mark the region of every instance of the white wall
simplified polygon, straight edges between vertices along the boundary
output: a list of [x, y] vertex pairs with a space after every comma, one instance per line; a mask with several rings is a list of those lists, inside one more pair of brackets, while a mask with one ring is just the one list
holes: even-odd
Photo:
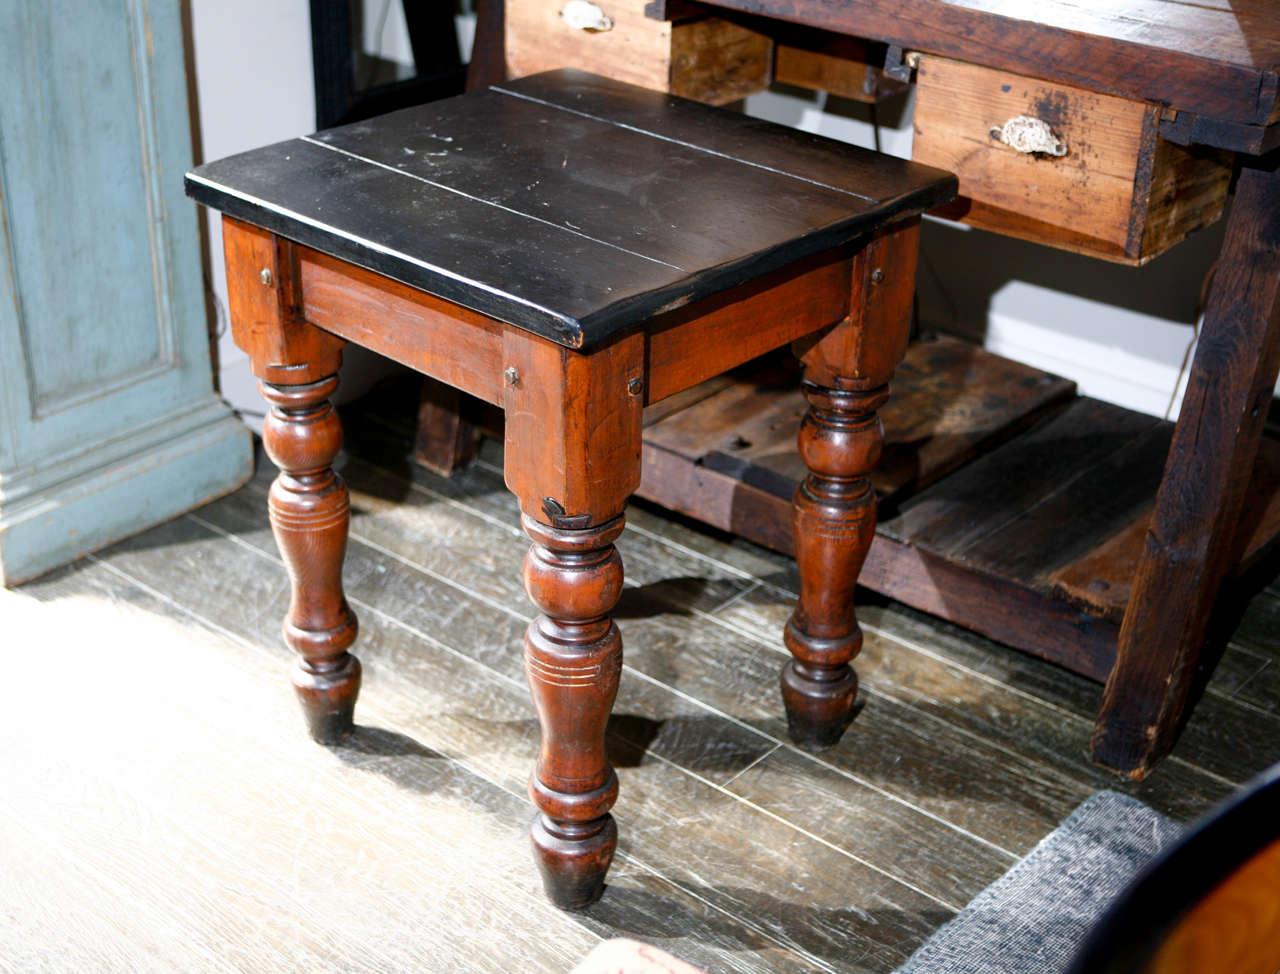
[[[196, 84], [203, 160], [211, 160], [315, 131], [309, 0], [190, 0]], [[227, 298], [219, 214], [203, 211], [209, 232], [210, 266], [207, 271], [217, 317], [218, 383], [222, 394], [252, 427], [260, 431], [264, 406], [246, 356], [231, 340], [227, 315]], [[364, 23], [364, 49], [410, 66], [413, 62], [400, 0], [366, 0]], [[339, 401], [356, 397], [385, 372], [385, 361], [352, 345], [345, 350]], [[464, 58], [468, 57], [475, 19], [458, 17], [459, 38]]]
[[[193, 46], [203, 160], [211, 160], [314, 131], [315, 125], [308, 0], [191, 0]], [[255, 418], [264, 408], [245, 355], [232, 343], [227, 317], [227, 300], [219, 214], [202, 209], [209, 230], [210, 260], [209, 275], [217, 318], [218, 383], [223, 396], [259, 430], [262, 423]]]

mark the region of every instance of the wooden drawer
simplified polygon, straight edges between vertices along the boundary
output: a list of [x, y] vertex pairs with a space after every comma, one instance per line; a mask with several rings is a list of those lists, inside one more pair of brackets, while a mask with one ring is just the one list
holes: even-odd
[[[913, 159], [958, 173], [960, 198], [939, 213], [973, 225], [1124, 263], [1142, 264], [1221, 215], [1231, 174], [1230, 154], [1178, 146], [1157, 137], [1161, 107], [1054, 84], [925, 54], [918, 60]], [[1064, 155], [1020, 151], [1003, 143], [994, 132], [1019, 115], [1047, 122]]]
[[598, 0], [597, 5], [612, 24], [607, 30], [589, 30], [571, 26], [560, 14], [569, 0], [505, 0], [505, 40], [508, 71], [513, 78], [561, 67], [576, 67], [619, 80], [713, 104], [726, 104], [768, 87], [771, 75], [772, 42], [767, 36], [712, 16], [676, 22], [648, 19], [644, 13], [646, 0]]
[[822, 91], [865, 103], [874, 103], [906, 90], [910, 84], [888, 77], [881, 66], [885, 60], [883, 46], [859, 39], [826, 32], [793, 30], [775, 37], [774, 81], [803, 88]]

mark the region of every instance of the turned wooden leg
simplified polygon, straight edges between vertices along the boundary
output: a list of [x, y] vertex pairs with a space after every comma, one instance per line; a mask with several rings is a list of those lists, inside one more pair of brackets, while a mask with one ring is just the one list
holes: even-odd
[[265, 451], [281, 470], [269, 493], [269, 513], [274, 535], [292, 581], [292, 597], [283, 628], [285, 642], [298, 654], [292, 676], [312, 737], [320, 743], [336, 743], [350, 733], [361, 676], [360, 662], [347, 651], [357, 636], [357, 622], [343, 595], [341, 573], [348, 532], [349, 504], [347, 488], [330, 466], [342, 444], [342, 429], [337, 415], [328, 398], [338, 386], [336, 374], [302, 385], [259, 384], [271, 407], [263, 425]]
[[876, 411], [888, 398], [888, 383], [905, 351], [910, 328], [919, 227], [918, 219], [883, 229], [853, 256], [849, 317], [833, 328], [792, 345], [805, 364], [804, 392], [809, 404], [798, 435], [799, 451], [810, 472], [795, 494], [793, 509], [793, 535], [801, 581], [798, 604], [784, 631], [784, 642], [794, 658], [784, 666], [781, 683], [790, 736], [797, 745], [810, 751], [835, 745], [852, 718], [858, 681], [849, 663], [862, 647], [862, 634], [855, 616], [853, 591], [874, 536], [877, 501], [868, 476], [879, 459], [884, 434]]
[[868, 390], [824, 387], [805, 381], [803, 390], [810, 405], [799, 431], [799, 451], [810, 472], [795, 494], [793, 510], [793, 534], [801, 580], [799, 602], [785, 629], [784, 641], [794, 658], [784, 665], [781, 682], [790, 736], [797, 745], [810, 750], [834, 746], [851, 719], [858, 681], [849, 663], [862, 647], [862, 634], [854, 611], [854, 588], [875, 532], [875, 494], [867, 476], [879, 457], [883, 433], [876, 409], [887, 399], [887, 385]]
[[597, 527], [578, 529], [553, 528], [526, 515], [521, 520], [533, 543], [523, 567], [527, 594], [543, 613], [529, 625], [525, 643], [526, 672], [542, 729], [541, 750], [530, 783], [530, 795], [540, 813], [531, 827], [535, 854], [548, 896], [562, 909], [583, 909], [600, 897], [616, 845], [617, 831], [609, 810], [617, 799], [618, 783], [605, 751], [605, 728], [618, 686], [622, 660], [621, 634], [609, 615], [621, 593], [623, 578], [621, 559], [613, 543], [624, 528], [621, 515]]

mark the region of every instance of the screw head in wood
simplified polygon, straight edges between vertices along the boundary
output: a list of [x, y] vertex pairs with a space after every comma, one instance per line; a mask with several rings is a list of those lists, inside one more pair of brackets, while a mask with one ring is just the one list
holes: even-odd
[[632, 378], [629, 382], [627, 387], [630, 394], [634, 396], [640, 395], [643, 389], [643, 381], [639, 378]]
[[271, 286], [273, 282], [273, 275], [270, 268], [263, 268], [260, 272], [259, 276], [261, 283], [265, 286]]
[[870, 276], [873, 283], [878, 284], [882, 283], [885, 278], [885, 274], [882, 268], [874, 268]]
[[503, 373], [503, 378], [506, 385], [514, 387], [519, 385], [520, 378], [518, 370], [513, 365], [505, 369]]

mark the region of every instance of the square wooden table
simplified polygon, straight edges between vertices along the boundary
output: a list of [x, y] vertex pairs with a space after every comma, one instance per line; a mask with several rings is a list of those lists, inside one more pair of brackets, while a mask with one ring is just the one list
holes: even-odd
[[905, 347], [912, 303], [919, 213], [955, 194], [950, 174], [580, 72], [564, 70], [282, 143], [199, 167], [186, 178], [190, 195], [222, 211], [232, 326], [272, 407], [264, 424], [264, 445], [282, 472], [270, 492], [271, 522], [294, 585], [284, 639], [299, 655], [293, 679], [316, 740], [333, 742], [350, 732], [361, 667], [351, 652], [357, 621], [342, 595], [341, 568], [349, 517], [347, 491], [331, 466], [341, 444], [341, 426], [330, 404], [344, 343], [353, 341], [499, 406], [506, 412], [505, 475], [534, 544], [523, 567], [527, 592], [542, 612], [526, 636], [526, 668], [544, 736], [529, 790], [540, 810], [532, 835], [549, 894], [562, 907], [583, 907], [600, 895], [617, 836], [610, 814], [618, 783], [605, 755], [604, 730], [621, 673], [621, 637], [610, 616], [624, 581], [617, 549], [625, 503], [640, 481], [641, 409], [771, 349], [793, 342], [807, 369], [808, 414], [798, 436], [811, 473], [796, 495], [794, 519], [803, 591], [783, 638], [795, 658], [783, 669], [782, 690], [792, 736], [806, 748], [833, 745], [850, 721], [857, 683], [849, 662], [861, 646], [852, 593], [874, 529], [875, 503], [866, 475], [878, 458], [882, 432], [877, 412]]

